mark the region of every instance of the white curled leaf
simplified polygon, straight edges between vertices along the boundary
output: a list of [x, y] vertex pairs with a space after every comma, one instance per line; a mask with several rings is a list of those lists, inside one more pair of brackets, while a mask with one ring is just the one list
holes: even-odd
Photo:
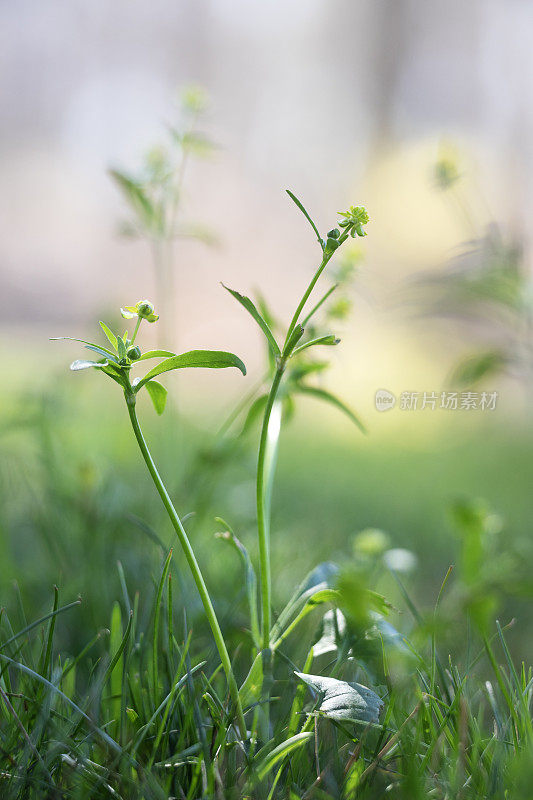
[[346, 619], [340, 610], [335, 608], [329, 610], [324, 614], [321, 627], [321, 636], [313, 646], [314, 657], [338, 651], [339, 641], [346, 632]]
[[296, 672], [296, 675], [321, 697], [318, 709], [324, 716], [339, 720], [351, 720], [377, 724], [379, 720], [379, 715], [384, 703], [375, 692], [368, 688], [355, 682], [348, 682], [329, 677], [319, 676]]

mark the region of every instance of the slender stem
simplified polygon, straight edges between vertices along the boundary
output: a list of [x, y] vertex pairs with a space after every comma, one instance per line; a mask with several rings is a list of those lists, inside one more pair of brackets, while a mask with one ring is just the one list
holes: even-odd
[[271, 585], [269, 516], [267, 507], [265, 465], [268, 439], [268, 429], [272, 410], [278, 391], [285, 366], [285, 359], [280, 359], [269, 394], [263, 420], [259, 447], [257, 473], [256, 495], [261, 584], [262, 618], [262, 632], [263, 648], [268, 649], [270, 645], [271, 611]]
[[307, 323], [315, 314], [338, 287], [340, 283], [335, 283], [323, 296], [302, 321], [302, 327], [306, 328], [305, 327]]
[[138, 317], [130, 344], [133, 345], [135, 341], [140, 325], [142, 317]]
[[[316, 271], [303, 296], [294, 314], [288, 329], [285, 344], [286, 345], [296, 325], [306, 303], [318, 280], [333, 255], [337, 251], [325, 251], [321, 263]], [[338, 240], [338, 246], [344, 243], [348, 237], [352, 227], [345, 229]], [[311, 314], [306, 317], [305, 322], [307, 322], [309, 318], [316, 309], [316, 307]]]
[[126, 401], [133, 430], [147, 467], [180, 542], [194, 579], [204, 607], [227, 679], [231, 698], [235, 706], [239, 731], [244, 740], [247, 736], [247, 731], [237, 685], [223, 635], [202, 574], [186, 532], [167, 491], [151, 455], [140, 427], [136, 413], [135, 404], [135, 396], [126, 392]]
[[301, 313], [315, 285], [326, 266], [331, 256], [325, 254], [320, 265], [315, 273], [304, 294], [293, 316], [287, 332], [285, 343], [286, 345], [297, 323]]

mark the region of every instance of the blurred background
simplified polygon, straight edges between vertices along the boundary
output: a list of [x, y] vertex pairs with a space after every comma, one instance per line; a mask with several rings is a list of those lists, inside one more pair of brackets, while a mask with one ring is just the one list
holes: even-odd
[[[170, 349], [215, 348], [235, 351], [247, 362], [249, 376], [189, 374], [167, 379], [172, 398], [168, 415], [158, 420], [148, 404], [141, 411], [157, 457], [182, 512], [196, 511], [190, 527], [221, 604], [230, 612], [239, 565], [212, 537], [219, 513], [254, 550], [255, 430], [244, 440], [222, 445], [215, 432], [264, 370], [263, 343], [247, 315], [220, 286], [220, 281], [248, 294], [259, 290], [278, 319], [287, 321], [317, 263], [317, 242], [284, 191], [287, 186], [301, 198], [324, 233], [337, 223], [336, 212], [363, 203], [369, 211], [368, 235], [352, 255], [358, 270], [344, 297], [352, 313], [338, 315], [335, 331], [342, 339], [324, 384], [360, 413], [369, 431], [366, 438], [330, 409], [302, 400], [282, 437], [273, 521], [276, 602], [320, 559], [352, 559], [354, 535], [370, 527], [385, 530], [390, 548], [413, 552], [407, 579], [422, 608], [431, 607], [449, 564], [460, 561], [462, 535], [454, 503], [472, 503], [490, 518], [492, 570], [481, 590], [494, 593], [504, 619], [517, 615], [522, 638], [528, 621], [532, 461], [531, 395], [533, 366], [531, 267], [533, 176], [533, 6], [524, 0], [450, 0], [328, 0], [265, 3], [234, 0], [71, 2], [23, 0], [0, 5], [0, 80], [4, 110], [0, 136], [0, 319], [4, 388], [0, 401], [0, 606], [21, 599], [28, 615], [47, 606], [55, 582], [68, 599], [82, 593], [85, 629], [107, 624], [111, 600], [121, 591], [116, 562], [121, 560], [132, 591], [149, 583], [163, 545], [172, 538], [136, 451], [119, 392], [95, 374], [68, 374], [68, 364], [81, 353], [74, 343], [48, 342], [51, 336], [95, 337], [98, 318], [120, 326], [119, 307], [149, 296], [159, 304]], [[158, 239], [120, 176], [157, 193], [171, 174], [179, 186], [174, 229]], [[401, 409], [401, 392], [498, 392], [494, 410]], [[375, 392], [381, 388], [394, 393], [399, 403], [387, 413], [375, 409]], [[163, 244], [165, 277], [161, 286], [161, 257], [153, 243]], [[149, 328], [142, 342], [155, 343], [157, 325]], [[495, 563], [508, 565], [505, 575], [494, 576]]]

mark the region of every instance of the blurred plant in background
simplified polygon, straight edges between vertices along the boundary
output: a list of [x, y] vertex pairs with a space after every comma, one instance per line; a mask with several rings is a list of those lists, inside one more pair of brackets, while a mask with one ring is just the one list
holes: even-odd
[[190, 158], [206, 159], [213, 154], [214, 144], [198, 127], [207, 107], [208, 99], [206, 92], [199, 86], [190, 86], [181, 94], [181, 127], [167, 126], [167, 143], [155, 146], [147, 153], [138, 171], [134, 173], [112, 168], [110, 174], [122, 192], [132, 213], [131, 220], [122, 224], [121, 231], [124, 236], [143, 238], [150, 246], [155, 282], [156, 306], [161, 309], [162, 320], [158, 332], [158, 341], [171, 344], [173, 331], [168, 328], [169, 319], [176, 320], [175, 307], [175, 282], [177, 266], [175, 256], [175, 243], [178, 238], [191, 238], [210, 244], [216, 240], [213, 234], [200, 224], [193, 224], [182, 221], [184, 179]]
[[496, 222], [491, 223], [480, 237], [475, 214], [462, 190], [462, 171], [458, 154], [453, 149], [443, 149], [434, 167], [434, 179], [436, 187], [451, 199], [456, 213], [475, 237], [464, 246], [464, 251], [444, 268], [418, 277], [413, 282], [418, 313], [450, 319], [461, 324], [463, 338], [471, 341], [471, 352], [461, 358], [453, 370], [450, 381], [453, 385], [472, 386], [487, 377], [505, 373], [521, 382], [524, 386], [528, 398], [533, 397], [533, 285], [523, 246], [520, 242], [510, 239]]

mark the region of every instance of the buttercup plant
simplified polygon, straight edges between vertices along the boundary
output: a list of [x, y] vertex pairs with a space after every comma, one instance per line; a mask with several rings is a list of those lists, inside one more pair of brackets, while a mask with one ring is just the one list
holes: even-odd
[[[121, 308], [122, 317], [135, 323], [131, 338], [127, 330], [122, 336], [114, 333], [103, 321], [99, 323], [110, 347], [74, 338], [100, 357], [96, 360], [75, 360], [70, 367], [74, 371], [92, 369], [105, 374], [122, 388], [131, 424], [141, 453], [184, 552], [203, 604], [226, 676], [238, 733], [244, 742], [249, 736], [244, 716], [244, 706], [266, 701], [262, 724], [256, 708], [252, 725], [252, 737], [260, 726], [268, 737], [268, 705], [272, 674], [272, 654], [316, 604], [335, 601], [335, 592], [324, 585], [324, 575], [319, 569], [304, 592], [300, 589], [273, 626], [271, 612], [270, 518], [271, 492], [281, 420], [280, 395], [286, 399], [294, 392], [311, 394], [340, 408], [362, 429], [361, 423], [351, 410], [327, 391], [304, 384], [304, 378], [316, 371], [315, 363], [306, 358], [310, 348], [337, 345], [340, 340], [333, 334], [316, 335], [311, 320], [337, 287], [330, 288], [307, 314], [303, 316], [306, 305], [315, 286], [334, 254], [349, 237], [364, 237], [369, 215], [363, 207], [353, 207], [340, 214], [339, 224], [322, 237], [309, 214], [293, 193], [287, 192], [311, 225], [320, 246], [321, 256], [319, 264], [298, 304], [286, 331], [283, 345], [278, 344], [267, 319], [268, 314], [259, 310], [252, 300], [236, 291], [225, 287], [236, 300], [249, 312], [266, 337], [271, 358], [272, 378], [269, 392], [254, 403], [255, 413], [259, 407], [263, 412], [258, 454], [256, 490], [260, 584], [260, 622], [257, 614], [255, 578], [251, 581], [253, 588], [248, 592], [252, 636], [257, 654], [247, 679], [239, 691], [228, 650], [205, 581], [186, 531], [157, 469], [141, 429], [136, 412], [137, 395], [145, 387], [158, 414], [164, 413], [168, 390], [155, 378], [165, 373], [184, 368], [236, 368], [246, 375], [246, 367], [239, 357], [226, 351], [196, 350], [180, 354], [160, 349], [143, 352], [136, 341], [142, 322], [155, 323], [160, 318], [149, 299]], [[353, 684], [370, 695], [358, 696], [353, 709], [362, 707], [373, 719], [381, 701], [371, 691]], [[159, 360], [158, 364], [141, 377], [132, 378], [132, 371], [149, 359]], [[226, 524], [225, 536], [245, 552]], [[299, 743], [307, 738], [306, 731], [295, 736]], [[306, 681], [315, 687], [318, 678]], [[254, 572], [250, 562], [248, 575]]]
[[[240, 737], [246, 738], [246, 727], [237, 685], [224, 639], [206, 584], [184, 527], [156, 467], [140, 427], [136, 411], [137, 394], [145, 387], [150, 396], [157, 414], [162, 414], [166, 404], [167, 390], [154, 378], [166, 372], [188, 367], [220, 368], [237, 367], [245, 376], [246, 370], [244, 363], [234, 354], [223, 351], [197, 350], [178, 355], [168, 350], [150, 350], [143, 353], [135, 342], [142, 320], [153, 323], [160, 318], [154, 312], [154, 306], [149, 300], [143, 300], [132, 306], [127, 306], [120, 311], [125, 319], [136, 320], [133, 334], [130, 340], [127, 330], [122, 336], [114, 334], [104, 322], [99, 322], [112, 349], [78, 339], [73, 341], [83, 342], [86, 348], [100, 355], [100, 360], [76, 360], [70, 365], [73, 372], [92, 368], [105, 374], [122, 387], [132, 427], [139, 447], [147, 467], [180, 542], [190, 568], [203, 604], [227, 678], [230, 694], [235, 706]], [[148, 359], [159, 359], [159, 364], [151, 369], [141, 378], [131, 379], [131, 368]]]

